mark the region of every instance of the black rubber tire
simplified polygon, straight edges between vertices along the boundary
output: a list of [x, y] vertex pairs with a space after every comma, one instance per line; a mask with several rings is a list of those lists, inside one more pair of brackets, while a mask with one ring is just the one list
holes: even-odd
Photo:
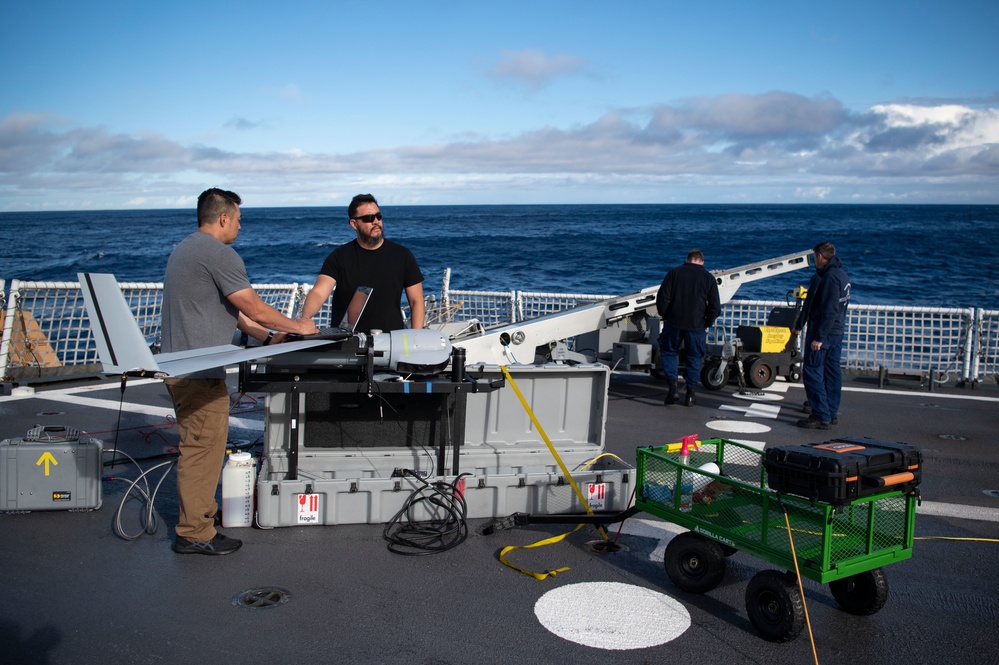
[[717, 371], [721, 364], [721, 359], [717, 358], [711, 358], [704, 361], [702, 368], [700, 377], [701, 383], [706, 389], [714, 391], [719, 390], [728, 383], [730, 376], [730, 365], [726, 367], [721, 376], [717, 376]]
[[791, 362], [790, 370], [785, 378], [790, 382], [795, 383], [799, 383], [802, 379], [802, 364], [800, 360], [795, 360]]
[[685, 532], [673, 538], [668, 544], [665, 550], [664, 563], [667, 575], [676, 586], [682, 590], [693, 593], [703, 593], [717, 587], [724, 576], [726, 568], [725, 556], [721, 545], [715, 541], [694, 532]]
[[829, 586], [833, 596], [843, 610], [848, 613], [860, 616], [870, 615], [879, 611], [887, 601], [889, 590], [887, 579], [882, 567], [869, 571], [831, 582]]
[[749, 582], [746, 592], [746, 608], [751, 622], [761, 636], [770, 642], [788, 642], [796, 638], [805, 626], [804, 602], [796, 580], [793, 575], [774, 570], [763, 570], [755, 575]]
[[746, 378], [750, 385], [757, 389], [762, 389], [772, 385], [776, 377], [776, 373], [772, 365], [762, 358], [755, 357], [746, 361], [744, 365], [744, 370]]

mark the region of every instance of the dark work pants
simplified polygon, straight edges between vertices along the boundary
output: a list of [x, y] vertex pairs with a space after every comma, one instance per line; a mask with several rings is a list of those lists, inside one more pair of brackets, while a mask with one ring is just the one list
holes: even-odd
[[672, 327], [664, 319], [662, 323], [663, 329], [659, 337], [660, 357], [664, 374], [675, 382], [678, 376], [679, 352], [682, 344], [685, 350], [684, 376], [687, 388], [692, 389], [697, 385], [700, 376], [702, 361], [705, 351], [706, 333], [704, 329], [688, 331]]
[[841, 358], [843, 334], [831, 336], [824, 341], [821, 349], [815, 352], [811, 348], [811, 340], [806, 336], [804, 349], [803, 380], [807, 398], [813, 417], [827, 423], [837, 417], [841, 400], [842, 380]]

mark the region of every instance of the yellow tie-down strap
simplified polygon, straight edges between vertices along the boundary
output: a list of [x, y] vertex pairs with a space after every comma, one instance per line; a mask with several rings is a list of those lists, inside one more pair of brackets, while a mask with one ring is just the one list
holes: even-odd
[[542, 573], [536, 572], [517, 566], [506, 560], [505, 556], [507, 553], [517, 549], [528, 549], [545, 546], [559, 542], [585, 525], [579, 524], [576, 528], [571, 531], [523, 546], [508, 546], [503, 548], [500, 553], [499, 558], [502, 563], [518, 571], [533, 577], [538, 580], [543, 580], [550, 576], [554, 576], [558, 573], [570, 570], [569, 567], [556, 568]]
[[[500, 366], [503, 373], [553, 456], [562, 472], [567, 479], [575, 494], [585, 508], [587, 515], [593, 515], [592, 509], [565, 465], [522, 393], [505, 366]], [[499, 558], [502, 563], [514, 569], [541, 580], [568, 570], [568, 567], [556, 568], [544, 573], [535, 572], [516, 566], [506, 560], [505, 556], [508, 552], [518, 549], [529, 549], [559, 542], [582, 527], [582, 523], [571, 531], [524, 546], [507, 546], [501, 550]], [[605, 541], [610, 540], [602, 525], [597, 525], [601, 536]]]

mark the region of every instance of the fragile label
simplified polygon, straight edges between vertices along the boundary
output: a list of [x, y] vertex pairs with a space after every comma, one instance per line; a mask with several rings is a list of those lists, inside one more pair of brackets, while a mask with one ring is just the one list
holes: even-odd
[[296, 495], [297, 503], [297, 524], [319, 524], [320, 495], [314, 494], [300, 494]]
[[606, 496], [606, 483], [589, 483], [587, 487], [587, 500], [589, 507], [593, 510], [602, 510], [605, 508]]

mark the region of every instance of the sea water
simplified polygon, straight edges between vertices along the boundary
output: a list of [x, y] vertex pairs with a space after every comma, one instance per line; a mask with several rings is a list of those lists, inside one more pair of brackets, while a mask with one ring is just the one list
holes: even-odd
[[[999, 206], [865, 205], [530, 205], [384, 206], [385, 236], [412, 249], [423, 271], [425, 293], [439, 293], [445, 268], [451, 268], [451, 289], [502, 291], [528, 291], [620, 295], [658, 284], [669, 268], [682, 262], [690, 248], [702, 249], [709, 269], [730, 268], [809, 249], [822, 240], [834, 242], [851, 279], [854, 304], [999, 308], [999, 280], [992, 274], [999, 260]], [[0, 213], [0, 280], [59, 281], [75, 281], [78, 271], [111, 272], [122, 282], [161, 282], [168, 254], [181, 239], [196, 228], [195, 210], [172, 210]], [[234, 245], [244, 260], [253, 283], [312, 283], [329, 251], [354, 237], [343, 207], [261, 208], [244, 207], [240, 234]], [[745, 284], [735, 298], [779, 300], [798, 284], [808, 284], [810, 269]]]

